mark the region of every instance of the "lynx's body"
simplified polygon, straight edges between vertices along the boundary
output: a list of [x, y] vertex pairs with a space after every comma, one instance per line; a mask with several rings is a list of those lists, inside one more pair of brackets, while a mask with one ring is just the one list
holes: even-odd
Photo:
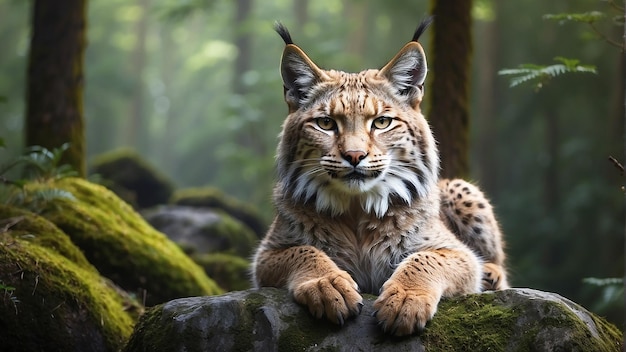
[[439, 160], [435, 141], [420, 108], [426, 71], [426, 58], [417, 38], [429, 23], [422, 23], [413, 38], [382, 70], [370, 70], [354, 73], [320, 69], [293, 43], [289, 34], [281, 25], [277, 29], [287, 44], [283, 54], [281, 68], [289, 114], [284, 123], [277, 154], [278, 181], [273, 192], [277, 215], [255, 254], [253, 273], [256, 286], [284, 287], [317, 318], [325, 316], [332, 322], [343, 324], [344, 320], [359, 313], [362, 305], [361, 292], [380, 294], [374, 306], [377, 318], [384, 330], [397, 335], [405, 335], [421, 329], [434, 314], [441, 297], [480, 292], [481, 288], [498, 289], [507, 287], [501, 236], [491, 208], [477, 188], [462, 180], [438, 181]]

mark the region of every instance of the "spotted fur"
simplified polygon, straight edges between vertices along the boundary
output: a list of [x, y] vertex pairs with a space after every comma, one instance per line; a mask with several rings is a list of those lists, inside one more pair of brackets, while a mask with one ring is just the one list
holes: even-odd
[[[384, 331], [399, 335], [407, 335], [421, 329], [434, 314], [441, 297], [479, 292], [492, 255], [503, 260], [502, 248], [483, 248], [466, 241], [465, 229], [478, 226], [474, 224], [456, 228], [455, 213], [440, 212], [443, 192], [438, 184], [439, 159], [435, 140], [420, 109], [427, 66], [425, 54], [417, 39], [427, 24], [421, 24], [412, 40], [384, 68], [353, 73], [320, 69], [292, 40], [287, 30], [280, 25], [277, 30], [286, 43], [281, 62], [281, 71], [289, 113], [283, 125], [277, 152], [278, 177], [273, 196], [277, 214], [254, 259], [253, 274], [256, 286], [284, 287], [315, 316], [340, 324], [359, 313], [362, 303], [360, 292], [380, 294], [375, 303], [376, 317]], [[489, 245], [501, 246], [497, 226], [481, 227], [483, 236], [497, 236], [499, 240], [489, 239]], [[486, 211], [475, 217], [489, 216]], [[492, 260], [500, 267], [503, 261]]]

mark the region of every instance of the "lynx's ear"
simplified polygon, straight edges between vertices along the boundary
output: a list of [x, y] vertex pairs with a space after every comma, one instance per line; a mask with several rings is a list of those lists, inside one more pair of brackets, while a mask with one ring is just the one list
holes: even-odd
[[427, 72], [427, 63], [425, 54], [422, 47], [418, 42], [418, 39], [433, 21], [433, 17], [429, 17], [420, 23], [415, 31], [411, 42], [405, 45], [395, 57], [386, 65], [380, 70], [380, 74], [392, 83], [393, 86], [397, 89], [397, 93], [408, 97], [411, 102], [421, 98], [423, 94], [423, 86]]
[[412, 100], [416, 98], [421, 98], [423, 91], [423, 85], [426, 77], [427, 69], [427, 64], [424, 52], [420, 44], [416, 42], [408, 42], [393, 59], [380, 70], [380, 74], [390, 82], [400, 95], [407, 96], [408, 99]]
[[309, 96], [312, 87], [317, 83], [321, 81], [324, 75], [321, 69], [314, 63], [308, 57], [299, 47], [294, 44], [288, 31], [281, 23], [276, 23], [275, 29], [285, 42], [286, 46], [282, 55], [280, 69], [284, 87], [285, 99], [289, 107], [290, 112], [297, 110], [306, 100]]

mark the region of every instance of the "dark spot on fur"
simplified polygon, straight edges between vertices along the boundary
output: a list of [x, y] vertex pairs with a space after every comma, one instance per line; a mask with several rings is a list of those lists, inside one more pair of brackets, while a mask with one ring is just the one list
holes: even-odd
[[472, 231], [473, 229], [473, 231], [476, 235], [480, 235], [482, 233], [482, 229], [479, 227], [473, 227]]
[[478, 223], [482, 223], [483, 222], [482, 218], [481, 218], [477, 216], [475, 216], [474, 219], [474, 221]]
[[485, 207], [486, 206], [482, 203], [478, 203], [478, 208], [484, 209]]
[[460, 194], [457, 194], [457, 198], [460, 199], [462, 198], [462, 194], [458, 193]]
[[473, 203], [469, 201], [467, 201], [462, 204], [467, 207], [471, 207]]

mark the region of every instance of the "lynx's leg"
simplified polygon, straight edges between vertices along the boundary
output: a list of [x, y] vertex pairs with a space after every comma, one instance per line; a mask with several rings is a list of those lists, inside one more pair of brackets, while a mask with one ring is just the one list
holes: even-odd
[[257, 253], [253, 266], [253, 273], [256, 286], [286, 287], [297, 302], [307, 306], [311, 314], [318, 318], [325, 316], [333, 323], [342, 325], [346, 319], [359, 314], [363, 305], [361, 296], [358, 291], [358, 286], [347, 272], [338, 268], [336, 264], [323, 252], [313, 246], [297, 246], [284, 249], [269, 250], [262, 247]]
[[403, 260], [395, 271], [382, 287], [380, 296], [374, 303], [375, 315], [384, 331], [400, 336], [407, 335], [423, 329], [425, 325], [434, 315], [441, 297], [448, 297], [463, 294], [479, 292], [480, 286], [481, 267], [477, 257], [466, 247], [459, 243], [460, 249], [442, 249], [422, 251], [413, 254]]
[[441, 218], [451, 231], [464, 243], [476, 252], [485, 262], [483, 269], [483, 290], [492, 290], [505, 289], [509, 287], [504, 266], [505, 257], [502, 236], [492, 208], [489, 202], [478, 188], [469, 182], [458, 179], [449, 180], [444, 179], [439, 182], [441, 193]]

